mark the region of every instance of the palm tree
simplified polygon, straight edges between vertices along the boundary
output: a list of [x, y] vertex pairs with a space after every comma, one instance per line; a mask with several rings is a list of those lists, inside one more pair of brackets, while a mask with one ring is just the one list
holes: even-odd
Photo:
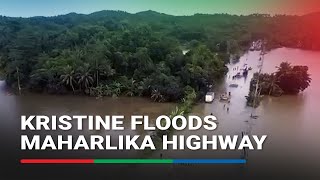
[[30, 76], [30, 78], [35, 79], [39, 81], [52, 81], [55, 77], [57, 70], [54, 68], [56, 68], [53, 63], [52, 64], [50, 60], [46, 60], [41, 67], [41, 68], [35, 70]]
[[174, 117], [179, 115], [183, 116], [185, 113], [185, 111], [183, 110], [184, 109], [178, 106], [176, 106], [176, 108], [171, 112], [169, 116], [170, 118], [170, 119]]
[[104, 59], [104, 61], [103, 61], [96, 59], [95, 59], [93, 67], [94, 75], [96, 86], [99, 86], [100, 76], [102, 77], [100, 78], [104, 78], [112, 76], [115, 74], [115, 70], [110, 66], [110, 61], [109, 63], [108, 59]]
[[113, 96], [119, 96], [123, 87], [121, 83], [114, 81], [110, 86], [112, 93]]
[[63, 70], [64, 74], [60, 76], [62, 77], [60, 77], [61, 79], [61, 83], [67, 85], [65, 86], [70, 86], [72, 89], [74, 94], [75, 90], [74, 86], [75, 80], [75, 76], [76, 78], [75, 72], [72, 67], [68, 65], [69, 66], [66, 66]]
[[[262, 94], [265, 95], [269, 95], [280, 96], [283, 92], [279, 85], [279, 78], [277, 75], [277, 73], [274, 73], [270, 74], [260, 74], [259, 77], [255, 74], [253, 79], [255, 79], [259, 78], [259, 83], [258, 87], [259, 87], [258, 91]], [[254, 85], [255, 87], [256, 83], [254, 83], [250, 86]], [[256, 82], [255, 80], [254, 82]]]
[[277, 83], [279, 82], [278, 78], [275, 73], [274, 73], [270, 75], [269, 86], [269, 91], [268, 95], [270, 95], [274, 93], [274, 92], [279, 93], [281, 93], [282, 95], [281, 89]]
[[286, 73], [292, 69], [291, 64], [287, 62], [283, 62], [278, 66], [276, 66], [277, 70], [276, 76], [278, 77]]
[[162, 102], [166, 99], [164, 97], [159, 90], [155, 89], [153, 91], [152, 89], [151, 98], [152, 100], [156, 102]]
[[93, 84], [94, 80], [92, 76], [91, 77], [91, 73], [90, 69], [89, 64], [84, 64], [84, 67], [80, 69], [81, 73], [79, 73], [79, 77], [77, 78], [79, 78], [78, 83], [80, 87], [84, 87], [85, 92], [89, 87]]
[[84, 87], [84, 90], [88, 90], [88, 88], [92, 85], [94, 81], [93, 78], [89, 72], [86, 72], [80, 76], [78, 81], [78, 85], [79, 83], [80, 87]]
[[129, 79], [125, 88], [126, 90], [127, 88], [126, 95], [129, 96], [133, 96], [138, 93], [138, 90], [136, 82], [132, 77], [131, 79]]
[[149, 90], [151, 86], [150, 83], [151, 85], [151, 79], [148, 77], [145, 78], [137, 84], [137, 94], [140, 96], [142, 96], [145, 91], [149, 91]]

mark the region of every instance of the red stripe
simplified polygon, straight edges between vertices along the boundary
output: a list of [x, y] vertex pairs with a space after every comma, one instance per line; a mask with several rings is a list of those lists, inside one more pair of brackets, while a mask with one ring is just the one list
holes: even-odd
[[94, 163], [94, 159], [21, 159], [20, 162], [22, 164], [92, 164]]

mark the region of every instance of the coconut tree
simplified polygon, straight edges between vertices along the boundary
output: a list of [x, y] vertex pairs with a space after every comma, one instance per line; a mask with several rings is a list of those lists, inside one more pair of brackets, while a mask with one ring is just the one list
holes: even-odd
[[112, 92], [112, 96], [119, 96], [123, 87], [121, 83], [115, 81], [108, 87], [110, 87]]
[[151, 99], [156, 102], [162, 102], [166, 99], [164, 97], [158, 89], [153, 89], [151, 93]]
[[84, 64], [84, 66], [80, 69], [80, 73], [78, 75], [78, 83], [80, 87], [81, 88], [85, 88], [82, 90], [86, 91], [88, 90], [90, 86], [94, 83], [94, 80], [91, 74], [91, 70], [89, 64]]
[[75, 82], [76, 75], [74, 69], [70, 66], [69, 65], [64, 68], [63, 69], [63, 75], [61, 75], [61, 83], [72, 88], [74, 94], [75, 91], [74, 84], [76, 81]]
[[126, 85], [125, 89], [127, 89], [126, 91], [126, 95], [129, 96], [133, 96], [138, 93], [138, 90], [136, 81], [132, 78], [130, 79], [129, 79]]
[[269, 78], [269, 91], [268, 95], [270, 95], [275, 94], [273, 93], [280, 94], [281, 96], [282, 92], [282, 91], [278, 84], [277, 84], [279, 81], [275, 73], [272, 73]]
[[143, 80], [138, 83], [137, 88], [137, 92], [139, 96], [141, 96], [145, 93], [143, 92], [149, 91], [149, 90], [151, 86], [150, 83], [151, 85], [151, 79], [148, 77], [144, 78]]
[[99, 86], [100, 80], [101, 79], [105, 79], [109, 77], [114, 75], [116, 73], [114, 69], [110, 66], [110, 63], [108, 59], [107, 58], [103, 59], [97, 59], [97, 57], [94, 61], [94, 64], [92, 64], [92, 70], [94, 73], [94, 79], [96, 86]]
[[283, 62], [278, 66], [276, 66], [277, 70], [278, 70], [277, 73], [283, 73], [288, 71], [292, 69], [291, 64], [288, 62]]
[[176, 108], [170, 113], [169, 117], [172, 118], [179, 115], [183, 116], [185, 113], [185, 112], [182, 107], [176, 106]]

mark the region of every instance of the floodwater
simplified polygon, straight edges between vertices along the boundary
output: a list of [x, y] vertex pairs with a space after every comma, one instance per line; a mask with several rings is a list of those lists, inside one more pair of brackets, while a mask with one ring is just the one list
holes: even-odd
[[[276, 174], [288, 177], [292, 176], [299, 177], [320, 177], [320, 173], [316, 171], [320, 165], [320, 118], [319, 103], [320, 95], [320, 52], [283, 48], [270, 51], [264, 57], [262, 72], [273, 72], [281, 62], [287, 61], [295, 65], [308, 65], [312, 80], [311, 85], [305, 92], [295, 96], [265, 97], [258, 108], [254, 109], [247, 107], [245, 97], [248, 93], [250, 80], [254, 72], [258, 71], [258, 67], [261, 63], [259, 51], [251, 51], [241, 57], [238, 63], [229, 65], [229, 72], [226, 76], [224, 82], [215, 88], [216, 98], [211, 104], [199, 103], [194, 108], [192, 114], [203, 116], [213, 113], [217, 118], [219, 123], [216, 131], [207, 131], [203, 129], [196, 131], [181, 131], [174, 133], [180, 135], [209, 135], [218, 134], [239, 135], [243, 133], [255, 135], [268, 135], [262, 151], [250, 151], [247, 156], [248, 162], [245, 166], [233, 165], [218, 165], [212, 166], [203, 164], [199, 169], [192, 166], [148, 166], [151, 172], [165, 176], [178, 178], [191, 177], [190, 173], [194, 171], [201, 173], [230, 174], [234, 176], [255, 177]], [[37, 151], [29, 152], [20, 150], [20, 116], [36, 114], [47, 115], [115, 115], [120, 114], [128, 117], [133, 114], [149, 115], [152, 119], [163, 114], [167, 114], [174, 108], [175, 104], [167, 103], [154, 103], [147, 99], [139, 98], [129, 98], [125, 97], [96, 99], [91, 97], [75, 96], [59, 96], [27, 93], [20, 96], [15, 96], [5, 87], [5, 83], [0, 81], [0, 114], [1, 142], [7, 146], [1, 150], [7, 154], [6, 159], [11, 162], [12, 167], [21, 169], [27, 177], [40, 177], [39, 170], [32, 166], [26, 167], [18, 164], [20, 158], [134, 158], [139, 158], [145, 154], [135, 151], [121, 151], [111, 153], [103, 151]], [[149, 156], [157, 159], [162, 154], [164, 158], [241, 158], [243, 151], [193, 151], [189, 150], [179, 151], [164, 151], [160, 150]], [[128, 174], [139, 171], [145, 171], [146, 166], [119, 165], [107, 167], [116, 174]], [[102, 166], [86, 167], [68, 168], [65, 174], [79, 173], [83, 177], [92, 177], [85, 173], [84, 169], [98, 172], [97, 175], [106, 169]], [[125, 134], [132, 135], [137, 134], [142, 135], [147, 134], [141, 128], [136, 131], [116, 131], [80, 132], [84, 134], [115, 135]], [[234, 79], [230, 78], [243, 68], [245, 64], [253, 68], [246, 78]], [[230, 103], [219, 101], [219, 95], [226, 92], [232, 93]], [[76, 135], [81, 133], [73, 131], [50, 133], [42, 130], [41, 134], [71, 134]], [[44, 173], [51, 173], [49, 167], [41, 167]], [[255, 119], [250, 118], [250, 113], [259, 117]], [[238, 84], [237, 88], [229, 87], [230, 84]], [[125, 121], [124, 125], [128, 128], [130, 121]], [[158, 168], [162, 169], [160, 174]]]
[[[312, 80], [310, 87], [303, 92], [297, 95], [286, 95], [279, 97], [264, 97], [259, 107], [255, 109], [246, 106], [246, 101], [245, 96], [248, 95], [250, 80], [254, 72], [258, 72], [258, 68], [263, 62], [259, 61], [260, 53], [256, 51], [250, 52], [241, 57], [240, 62], [235, 64], [229, 65], [230, 70], [227, 76], [224, 84], [216, 88], [216, 97], [225, 92], [231, 92], [231, 99], [230, 103], [222, 102], [216, 99], [212, 104], [200, 104], [193, 109], [195, 113], [201, 115], [206, 115], [212, 113], [219, 119], [218, 134], [236, 134], [241, 135], [241, 132], [254, 135], [268, 135], [262, 151], [250, 151], [247, 158], [248, 160], [247, 166], [248, 174], [253, 173], [251, 170], [265, 174], [284, 173], [286, 170], [288, 174], [307, 177], [310, 176], [315, 177], [314, 173], [317, 172], [316, 177], [320, 177], [318, 170], [320, 166], [320, 158], [319, 154], [320, 150], [320, 111], [318, 111], [320, 95], [320, 52], [308, 51], [285, 48], [280, 48], [267, 53], [264, 57], [262, 72], [267, 73], [275, 72], [277, 67], [282, 61], [287, 61], [294, 65], [308, 65]], [[241, 68], [246, 64], [253, 69], [245, 80], [244, 78], [234, 80], [228, 77], [236, 74], [237, 70], [233, 71], [234, 68]], [[223, 157], [241, 157], [241, 152], [229, 152]], [[208, 156], [213, 153], [208, 151], [198, 156]], [[228, 87], [233, 83], [239, 84], [238, 88]], [[259, 118], [256, 119], [250, 118], [251, 113]], [[210, 134], [211, 132], [202, 131], [203, 134]], [[225, 109], [229, 107], [229, 112]], [[192, 152], [193, 156], [196, 153]]]

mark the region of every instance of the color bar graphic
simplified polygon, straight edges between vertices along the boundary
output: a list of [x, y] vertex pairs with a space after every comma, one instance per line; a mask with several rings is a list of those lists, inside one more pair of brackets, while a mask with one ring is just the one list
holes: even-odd
[[173, 163], [178, 164], [245, 164], [246, 162], [246, 160], [244, 159], [175, 159], [174, 158]]
[[21, 159], [20, 162], [22, 164], [245, 164], [247, 160], [243, 159]]
[[22, 164], [93, 164], [94, 162], [94, 160], [92, 159], [21, 159], [20, 162]]

